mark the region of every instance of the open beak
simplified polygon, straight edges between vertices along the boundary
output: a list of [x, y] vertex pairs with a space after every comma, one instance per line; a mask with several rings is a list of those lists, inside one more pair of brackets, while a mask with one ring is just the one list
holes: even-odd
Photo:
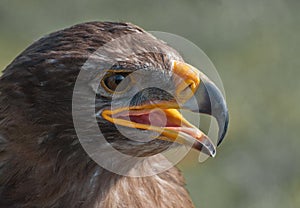
[[[202, 73], [193, 67], [185, 63], [174, 61], [172, 68], [174, 75], [175, 75], [173, 80], [176, 87], [175, 93], [177, 100], [185, 104], [179, 106], [175, 101], [149, 101], [148, 103], [138, 106], [131, 106], [126, 108], [110, 109], [103, 110], [101, 114], [103, 118], [115, 124], [132, 128], [155, 131], [161, 134], [157, 139], [165, 140], [189, 145], [198, 150], [210, 156], [214, 157], [216, 153], [216, 148], [212, 141], [200, 130], [185, 119], [177, 109], [183, 108], [188, 109], [194, 112], [210, 114], [216, 118], [219, 126], [219, 133], [218, 144], [220, 144], [224, 137], [227, 129], [228, 119], [228, 114], [225, 101], [219, 89]], [[192, 100], [197, 102], [196, 105], [192, 105]]]

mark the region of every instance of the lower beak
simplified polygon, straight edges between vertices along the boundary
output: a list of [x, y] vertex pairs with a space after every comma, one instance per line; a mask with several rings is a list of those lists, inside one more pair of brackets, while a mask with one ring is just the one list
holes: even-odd
[[127, 109], [106, 110], [102, 111], [102, 117], [107, 120], [115, 124], [119, 125], [139, 129], [155, 131], [161, 134], [157, 139], [159, 139], [186, 145], [191, 146], [196, 149], [203, 152], [212, 157], [214, 157], [216, 153], [216, 149], [212, 141], [200, 130], [187, 121], [177, 109], [178, 105], [172, 102], [161, 102], [159, 103], [135, 107], [131, 107]]

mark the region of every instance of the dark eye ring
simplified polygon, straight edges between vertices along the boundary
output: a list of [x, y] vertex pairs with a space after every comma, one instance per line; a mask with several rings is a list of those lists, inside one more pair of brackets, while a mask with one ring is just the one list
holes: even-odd
[[131, 78], [125, 78], [127, 77], [129, 73], [127, 72], [112, 72], [114, 73], [109, 73], [106, 75], [104, 77], [101, 82], [101, 84], [106, 91], [110, 93], [121, 93], [125, 91], [128, 87], [131, 80], [129, 79]]

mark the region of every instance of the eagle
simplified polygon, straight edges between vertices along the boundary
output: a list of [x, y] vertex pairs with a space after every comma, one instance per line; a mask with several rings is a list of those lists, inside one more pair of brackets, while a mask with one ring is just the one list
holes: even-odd
[[[42, 37], [27, 48], [8, 65], [0, 78], [0, 207], [11, 208], [97, 208], [107, 207], [118, 208], [159, 207], [164, 208], [195, 207], [185, 187], [184, 178], [179, 170], [174, 166], [155, 172], [163, 159], [160, 153], [170, 149], [185, 145], [200, 151], [209, 156], [215, 156], [216, 146], [204, 133], [186, 120], [180, 112], [181, 108], [197, 113], [209, 114], [215, 118], [219, 126], [218, 145], [222, 142], [227, 130], [228, 122], [228, 112], [224, 97], [214, 83], [199, 70], [185, 62], [178, 52], [166, 43], [156, 38], [139, 27], [130, 23], [114, 22], [89, 22], [75, 25]], [[135, 159], [128, 162], [110, 152], [115, 150], [124, 156]], [[135, 172], [144, 177], [132, 177], [129, 173]], [[96, 125], [97, 131], [92, 130]]]

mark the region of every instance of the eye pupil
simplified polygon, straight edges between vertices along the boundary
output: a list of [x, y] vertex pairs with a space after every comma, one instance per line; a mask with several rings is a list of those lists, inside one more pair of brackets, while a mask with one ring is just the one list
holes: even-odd
[[[128, 79], [125, 79], [128, 74], [124, 74], [119, 73], [121, 74], [114, 74], [105, 78], [104, 81], [105, 87], [112, 91], [116, 91], [120, 92], [126, 89], [129, 83], [122, 83], [120, 82], [128, 82]], [[122, 84], [118, 87], [118, 86], [120, 83]]]
[[122, 75], [115, 75], [114, 77], [114, 81], [116, 85], [120, 84], [124, 79], [125, 77]]

